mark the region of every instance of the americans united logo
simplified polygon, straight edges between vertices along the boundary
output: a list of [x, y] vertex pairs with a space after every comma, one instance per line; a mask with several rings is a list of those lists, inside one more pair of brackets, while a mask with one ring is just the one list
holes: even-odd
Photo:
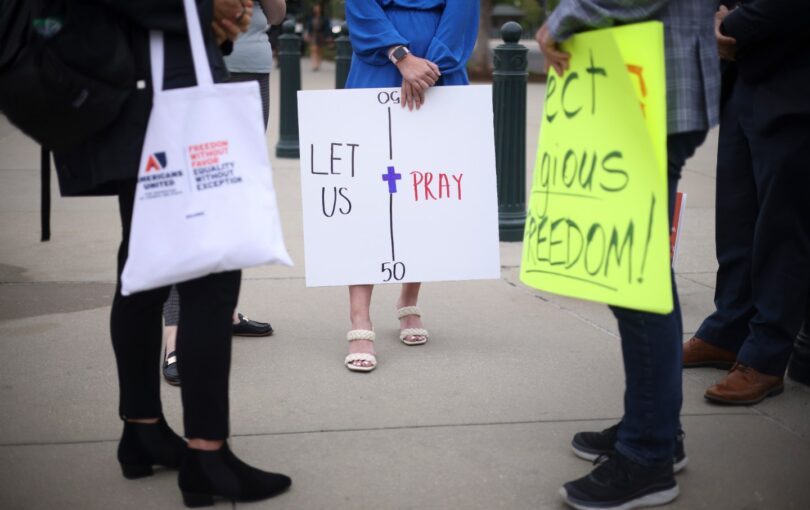
[[166, 152], [158, 152], [150, 155], [147, 161], [145, 169], [145, 173], [149, 173], [151, 171], [159, 171], [166, 168], [167, 163]]

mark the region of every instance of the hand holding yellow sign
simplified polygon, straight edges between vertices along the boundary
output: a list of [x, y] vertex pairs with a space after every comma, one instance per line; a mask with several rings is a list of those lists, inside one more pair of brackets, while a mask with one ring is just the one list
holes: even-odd
[[562, 76], [549, 74], [524, 242], [521, 278], [524, 283], [542, 290], [646, 311], [669, 313], [673, 307], [670, 273], [666, 162], [666, 91], [662, 24], [651, 22], [578, 34], [562, 46], [571, 56], [571, 68]]

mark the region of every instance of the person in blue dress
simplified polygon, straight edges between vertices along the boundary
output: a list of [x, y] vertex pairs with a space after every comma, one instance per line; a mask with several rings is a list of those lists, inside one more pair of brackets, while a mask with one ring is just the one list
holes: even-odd
[[[478, 30], [479, 0], [346, 0], [346, 15], [354, 53], [346, 88], [359, 88], [401, 87], [401, 104], [411, 110], [420, 108], [430, 87], [440, 85], [465, 85], [469, 83], [466, 66], [475, 44]], [[365, 372], [373, 370], [377, 364], [373, 343], [375, 336], [370, 316], [370, 305], [373, 285], [354, 285], [349, 287], [352, 330], [347, 335], [350, 351], [344, 362], [349, 370]], [[401, 328], [400, 339], [407, 345], [421, 345], [427, 342], [429, 332], [423, 328], [417, 302], [421, 283], [404, 283], [397, 305]]]

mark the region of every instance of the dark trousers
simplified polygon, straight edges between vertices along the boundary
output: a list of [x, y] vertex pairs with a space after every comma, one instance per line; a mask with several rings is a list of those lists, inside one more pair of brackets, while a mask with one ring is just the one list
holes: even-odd
[[[680, 427], [679, 417], [682, 403], [682, 323], [679, 302], [673, 274], [672, 284], [674, 308], [670, 314], [657, 314], [616, 307], [610, 307], [617, 319], [620, 333], [626, 380], [624, 400], [624, 415], [618, 431], [617, 451], [634, 461], [646, 465], [672, 462], [676, 437]], [[696, 131], [670, 135], [667, 140], [668, 158], [668, 197], [670, 222], [674, 210], [675, 196], [684, 163], [705, 140], [706, 131]]]
[[783, 376], [794, 342], [804, 317], [807, 292], [810, 285], [810, 165], [807, 152], [810, 147], [810, 105], [807, 99], [792, 99], [798, 91], [789, 82], [752, 85], [737, 79], [722, 115], [717, 166], [716, 247], [719, 265], [715, 296], [716, 311], [705, 319], [695, 335], [718, 347], [737, 353], [738, 361], [766, 374]]
[[[215, 440], [228, 438], [229, 432], [229, 410], [228, 399], [231, 350], [232, 313], [236, 305], [241, 279], [241, 271], [230, 271], [211, 275], [178, 284], [177, 288], [183, 301], [177, 340], [178, 368], [182, 379], [181, 394], [184, 412], [185, 437]], [[169, 293], [169, 286], [125, 296], [120, 295], [120, 276], [127, 258], [129, 237], [135, 193], [135, 180], [121, 183], [118, 196], [123, 236], [118, 255], [118, 285], [113, 303], [111, 317], [111, 334], [118, 370], [120, 394], [119, 412], [122, 418], [148, 418], [161, 416], [160, 381], [162, 330], [162, 306]]]
[[807, 308], [803, 326], [797, 337], [792, 356], [791, 367], [791, 375], [795, 377], [799, 377], [803, 380], [810, 380], [810, 299], [808, 299]]

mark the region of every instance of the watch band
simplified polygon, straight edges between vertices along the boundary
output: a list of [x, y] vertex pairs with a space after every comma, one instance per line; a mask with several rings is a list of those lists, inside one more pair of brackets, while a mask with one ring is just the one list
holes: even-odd
[[407, 47], [403, 45], [400, 45], [393, 48], [389, 53], [389, 60], [395, 65], [409, 54], [411, 53]]

